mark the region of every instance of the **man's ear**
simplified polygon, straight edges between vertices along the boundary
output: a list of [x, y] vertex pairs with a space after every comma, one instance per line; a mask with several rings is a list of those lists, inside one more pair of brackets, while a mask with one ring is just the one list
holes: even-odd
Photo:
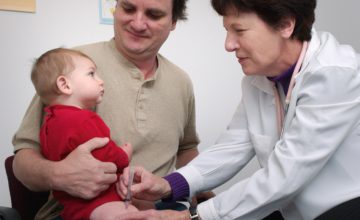
[[280, 31], [283, 37], [290, 39], [294, 31], [295, 26], [295, 22], [296, 22], [295, 18], [291, 17], [287, 18], [285, 18], [282, 22], [280, 27]]
[[63, 75], [60, 75], [56, 80], [56, 84], [59, 91], [63, 94], [69, 95], [73, 92], [72, 91], [70, 87], [68, 79]]
[[172, 24], [171, 31], [175, 30], [177, 22], [178, 21], [173, 21]]

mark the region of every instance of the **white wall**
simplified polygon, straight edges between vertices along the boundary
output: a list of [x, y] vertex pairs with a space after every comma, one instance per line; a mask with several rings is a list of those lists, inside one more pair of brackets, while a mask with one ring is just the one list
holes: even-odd
[[[0, 160], [2, 164], [6, 157], [12, 153], [11, 137], [16, 130], [34, 93], [29, 76], [31, 61], [47, 50], [59, 46], [69, 47], [86, 43], [110, 39], [113, 34], [112, 26], [99, 24], [98, 17], [98, 0], [37, 0], [37, 9], [35, 14], [4, 11], [0, 11], [0, 72], [2, 80], [0, 82], [0, 99], [2, 103], [0, 133]], [[226, 126], [232, 115], [241, 96], [240, 86], [241, 70], [233, 54], [227, 54], [223, 48], [225, 33], [222, 27], [222, 21], [211, 9], [209, 0], [190, 0], [188, 4], [189, 19], [186, 23], [180, 22], [160, 52], [169, 58], [188, 72], [193, 81], [196, 95], [198, 130], [202, 142], [201, 149], [212, 144], [220, 133]], [[359, 18], [355, 9], [360, 7], [360, 3], [356, 0], [339, 1], [335, 0], [319, 0], [317, 28], [329, 30], [338, 35], [341, 42], [350, 43], [360, 50], [359, 31], [352, 30]], [[0, 165], [0, 205], [10, 206], [10, 199], [8, 191], [7, 179], [3, 165]], [[241, 178], [256, 169], [256, 163], [252, 163], [245, 173], [240, 174], [237, 178]]]

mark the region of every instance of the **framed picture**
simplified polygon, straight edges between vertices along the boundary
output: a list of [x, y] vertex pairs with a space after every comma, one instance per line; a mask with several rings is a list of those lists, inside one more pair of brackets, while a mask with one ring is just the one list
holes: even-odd
[[36, 10], [36, 0], [0, 0], [0, 10], [18, 11], [25, 12], [30, 12], [34, 13]]
[[116, 0], [99, 0], [99, 9], [100, 23], [105, 24], [113, 24], [113, 13], [115, 9], [116, 5]]

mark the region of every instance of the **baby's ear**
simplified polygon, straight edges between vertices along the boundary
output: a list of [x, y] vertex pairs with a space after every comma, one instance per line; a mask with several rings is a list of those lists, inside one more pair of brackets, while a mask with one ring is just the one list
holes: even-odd
[[56, 84], [59, 91], [64, 94], [70, 95], [72, 91], [71, 91], [68, 79], [64, 75], [60, 75], [56, 80]]

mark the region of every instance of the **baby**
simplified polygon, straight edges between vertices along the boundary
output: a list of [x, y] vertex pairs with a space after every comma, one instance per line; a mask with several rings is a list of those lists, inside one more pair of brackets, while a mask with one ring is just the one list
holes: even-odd
[[[96, 65], [89, 57], [82, 53], [74, 50], [59, 48], [49, 51], [45, 53], [36, 60], [33, 66], [31, 74], [31, 78], [37, 93], [46, 106], [45, 109], [46, 114], [44, 120], [40, 133], [40, 139], [42, 154], [48, 159], [54, 161], [59, 161], [65, 158], [74, 148], [95, 137], [108, 137], [110, 140], [106, 146], [92, 151], [93, 156], [99, 160], [116, 163], [118, 176], [121, 174], [123, 169], [129, 165], [129, 158], [132, 152], [130, 144], [119, 147], [110, 139], [110, 130], [99, 116], [91, 110], [101, 101], [104, 94], [103, 82], [96, 72]], [[125, 211], [134, 211], [138, 210], [134, 206], [130, 205], [126, 210], [125, 205], [121, 198], [116, 191], [115, 184], [112, 184], [109, 188], [93, 199], [88, 200], [74, 197], [62, 191], [54, 191], [53, 195], [64, 207], [61, 215], [63, 219], [89, 219], [93, 220], [98, 219], [115, 219], [120, 217]]]

